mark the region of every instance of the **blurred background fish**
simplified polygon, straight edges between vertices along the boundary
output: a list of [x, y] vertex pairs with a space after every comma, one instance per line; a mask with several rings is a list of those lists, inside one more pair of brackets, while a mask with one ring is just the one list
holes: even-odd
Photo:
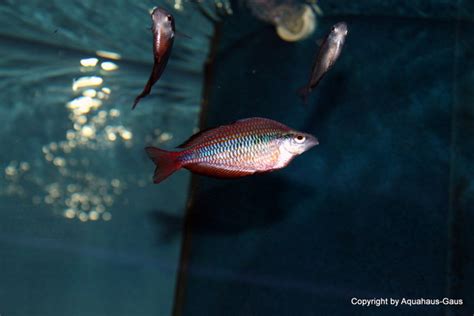
[[306, 86], [302, 87], [298, 92], [306, 105], [307, 99], [312, 90], [316, 87], [322, 78], [333, 66], [340, 55], [348, 31], [346, 23], [340, 22], [333, 26], [331, 30], [322, 43], [312, 68], [312, 72], [309, 80]]
[[150, 92], [152, 87], [160, 78], [167, 64], [174, 41], [175, 30], [174, 17], [163, 8], [154, 8], [151, 14], [152, 21], [153, 45], [154, 63], [150, 77], [143, 90], [135, 99], [132, 109], [136, 107], [141, 98], [147, 96]]

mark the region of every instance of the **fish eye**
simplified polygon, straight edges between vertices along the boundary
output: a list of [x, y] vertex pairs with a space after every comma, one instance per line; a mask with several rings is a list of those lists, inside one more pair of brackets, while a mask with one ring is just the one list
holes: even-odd
[[172, 17], [173, 16], [169, 15], [168, 14], [167, 19], [170, 23], [172, 21]]
[[298, 135], [294, 137], [295, 142], [300, 144], [304, 142], [306, 139], [306, 137], [302, 135]]

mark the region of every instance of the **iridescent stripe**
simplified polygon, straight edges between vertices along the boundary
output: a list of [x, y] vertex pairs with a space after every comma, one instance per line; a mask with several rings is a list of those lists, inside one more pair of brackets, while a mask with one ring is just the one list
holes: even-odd
[[281, 136], [281, 131], [266, 129], [260, 131], [264, 133], [252, 134], [246, 131], [237, 131], [232, 135], [226, 135], [212, 139], [208, 139], [205, 143], [194, 146], [189, 151], [182, 155], [181, 161], [186, 162], [217, 162], [225, 164], [235, 164], [242, 160], [249, 162], [258, 159], [259, 155], [263, 154], [263, 159], [269, 155], [269, 150], [275, 150], [270, 144]]

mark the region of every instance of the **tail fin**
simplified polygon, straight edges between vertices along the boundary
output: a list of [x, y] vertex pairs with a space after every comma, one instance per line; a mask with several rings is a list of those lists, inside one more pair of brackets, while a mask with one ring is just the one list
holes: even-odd
[[134, 101], [133, 105], [132, 106], [132, 110], [134, 110], [140, 100], [141, 97], [139, 96], [137, 96]]
[[306, 85], [298, 90], [298, 93], [302, 99], [303, 102], [306, 106], [308, 103], [308, 97], [311, 91], [310, 90]]
[[150, 159], [155, 163], [156, 167], [153, 179], [155, 184], [160, 182], [164, 180], [169, 176], [176, 171], [181, 168], [181, 165], [176, 159], [179, 154], [178, 152], [172, 152], [153, 147], [146, 147], [145, 150]]

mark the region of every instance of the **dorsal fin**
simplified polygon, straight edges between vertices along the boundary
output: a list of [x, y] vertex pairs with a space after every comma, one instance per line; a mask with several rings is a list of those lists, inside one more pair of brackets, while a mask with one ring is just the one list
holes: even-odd
[[279, 122], [275, 121], [271, 119], [260, 117], [254, 117], [250, 118], [246, 118], [237, 120], [225, 126], [230, 126], [234, 124], [241, 124], [248, 123], [250, 124], [258, 122], [263, 125], [264, 124], [270, 125], [274, 127], [277, 127], [283, 130], [289, 130], [291, 129], [287, 126]]
[[203, 133], [207, 132], [213, 129], [214, 128], [206, 128], [202, 130], [193, 135], [187, 140], [175, 148], [183, 148], [188, 147], [194, 145], [199, 138], [203, 135]]
[[252, 118], [241, 119], [228, 124], [223, 126], [207, 128], [200, 131], [193, 135], [187, 140], [183, 143], [176, 147], [179, 148], [184, 148], [193, 146], [197, 144], [201, 143], [209, 138], [214, 136], [227, 130], [232, 128], [232, 126], [236, 124], [240, 124], [244, 125], [246, 123], [250, 124], [254, 124], [258, 122], [262, 124], [268, 124], [274, 127], [277, 127], [283, 130], [289, 130], [291, 129], [281, 123], [265, 118], [256, 117]]
[[202, 137], [204, 133], [210, 132], [211, 130], [216, 131], [222, 128], [227, 126], [232, 125], [240, 121], [244, 121], [246, 119], [241, 119], [243, 120], [238, 120], [223, 126], [215, 127], [211, 127], [200, 130], [200, 131], [193, 135], [187, 140], [183, 143], [176, 147], [177, 148], [183, 148], [192, 146], [198, 143], [199, 142], [203, 141]]

